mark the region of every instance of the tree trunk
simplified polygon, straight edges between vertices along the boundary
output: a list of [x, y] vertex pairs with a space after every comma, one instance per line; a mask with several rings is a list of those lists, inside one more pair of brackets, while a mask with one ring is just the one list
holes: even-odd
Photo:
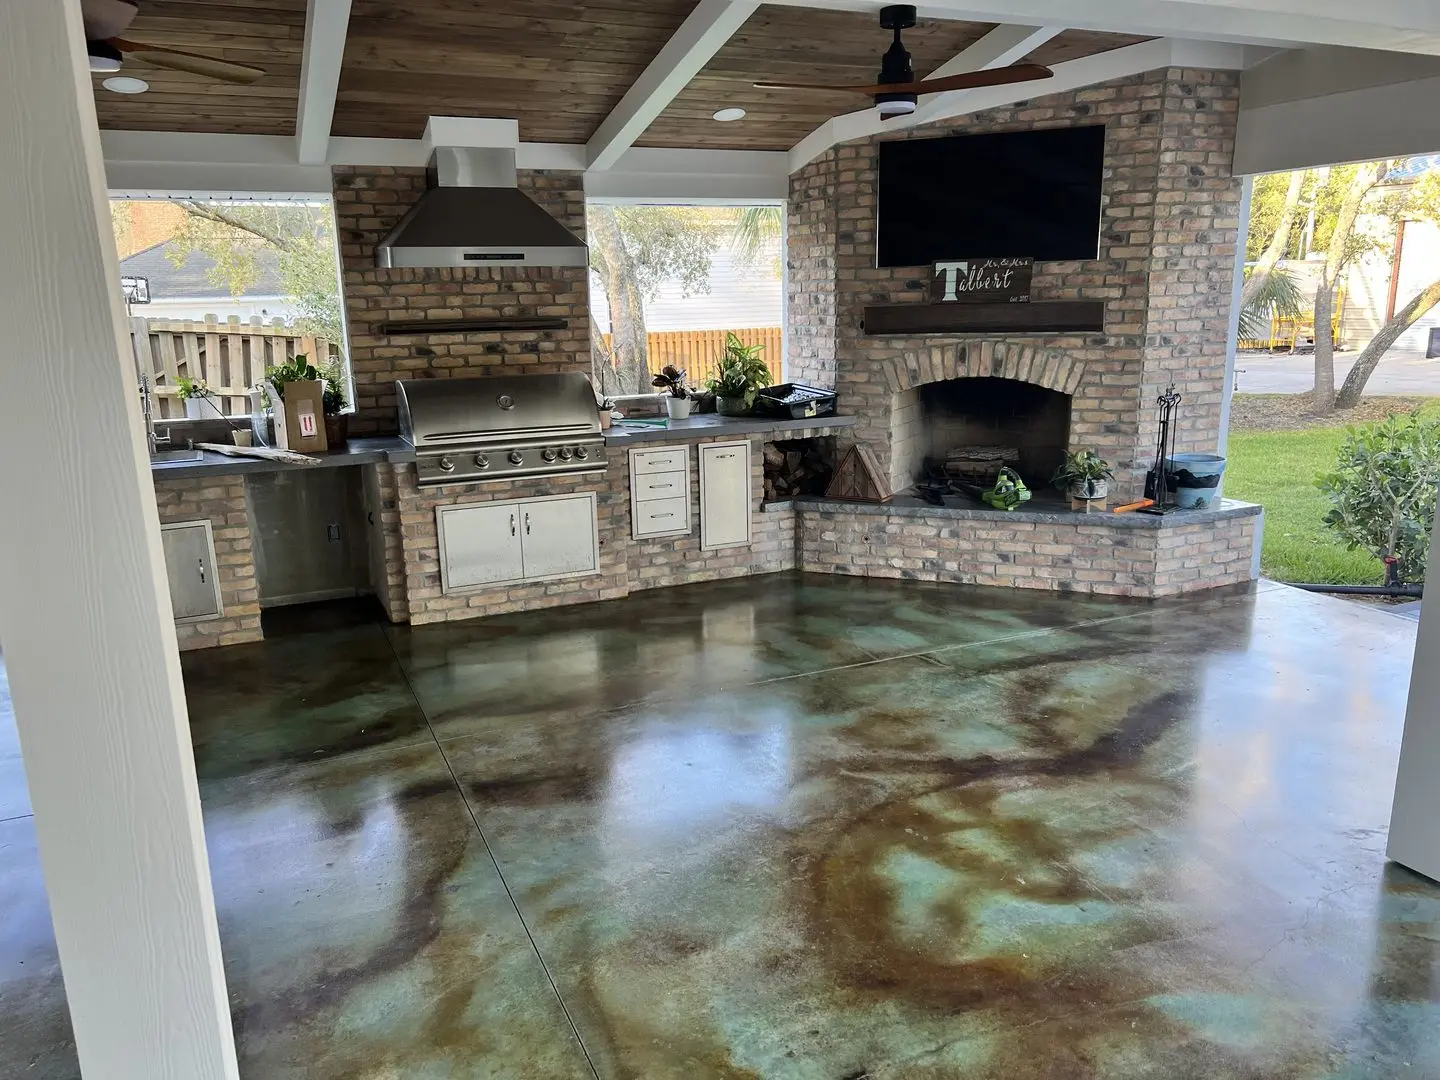
[[1302, 169], [1291, 174], [1285, 200], [1276, 230], [1266, 248], [1254, 265], [1243, 287], [1241, 301], [1242, 309], [1247, 306], [1260, 294], [1273, 271], [1288, 250], [1295, 220], [1297, 216], [1303, 184], [1308, 173]]
[[590, 322], [590, 336], [592, 356], [592, 381], [603, 396], [613, 396], [619, 393], [618, 374], [615, 369], [613, 352], [606, 343], [596, 321], [592, 318]]
[[1385, 175], [1389, 164], [1382, 161], [1361, 166], [1357, 171], [1338, 210], [1336, 222], [1327, 250], [1326, 262], [1317, 285], [1315, 308], [1315, 383], [1312, 399], [1312, 410], [1317, 413], [1331, 413], [1335, 407], [1333, 314], [1334, 310], [1334, 294], [1349, 253], [1349, 245], [1362, 204], [1366, 196]]
[[1440, 302], [1440, 279], [1433, 282], [1413, 298], [1385, 324], [1365, 347], [1349, 373], [1336, 399], [1339, 408], [1351, 408], [1357, 405], [1369, 378], [1385, 353], [1406, 330]]
[[648, 341], [641, 294], [637, 285], [632, 260], [625, 246], [613, 209], [603, 205], [593, 205], [588, 209], [587, 220], [590, 242], [598, 248], [607, 270], [602, 274], [610, 315], [612, 338], [620, 391], [624, 393], [642, 393], [649, 389]]

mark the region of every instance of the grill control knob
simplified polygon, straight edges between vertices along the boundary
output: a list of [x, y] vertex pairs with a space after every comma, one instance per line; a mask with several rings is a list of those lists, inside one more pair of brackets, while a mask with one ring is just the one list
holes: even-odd
[[563, 461], [569, 462], [574, 455], [569, 447], [562, 447], [559, 452], [559, 458]]
[[524, 460], [523, 454], [517, 450], [513, 450], [508, 454], [508, 459], [512, 464], [517, 465], [523, 464]]
[[452, 472], [455, 468], [455, 463], [448, 455], [440, 458], [438, 465], [443, 472]]
[[575, 455], [579, 460], [586, 460], [589, 456], [589, 451], [584, 447], [578, 447], [575, 451]]
[[542, 451], [541, 457], [547, 464], [555, 461], [558, 453], [553, 449], [547, 448]]
[[490, 463], [487, 454], [481, 453], [474, 456], [474, 464], [479, 468], [483, 469], [488, 467]]

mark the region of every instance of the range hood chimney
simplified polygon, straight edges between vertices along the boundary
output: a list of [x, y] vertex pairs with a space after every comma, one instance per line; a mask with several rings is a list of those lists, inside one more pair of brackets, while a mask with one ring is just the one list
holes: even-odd
[[378, 267], [545, 266], [587, 266], [587, 246], [516, 187], [515, 151], [509, 148], [435, 147], [427, 171], [427, 190], [376, 248], [376, 262]]

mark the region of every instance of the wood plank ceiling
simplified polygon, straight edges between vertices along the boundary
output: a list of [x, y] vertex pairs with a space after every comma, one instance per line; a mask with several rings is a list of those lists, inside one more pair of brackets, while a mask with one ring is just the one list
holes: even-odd
[[152, 45], [208, 55], [265, 70], [266, 76], [250, 86], [237, 86], [196, 75], [152, 67], [135, 60], [125, 60], [120, 74], [142, 78], [152, 86], [148, 93], [124, 96], [101, 88], [102, 75], [93, 75], [98, 119], [102, 128], [285, 135], [294, 134], [307, 0], [140, 0], [140, 10], [124, 38]]
[[[640, 146], [786, 150], [831, 117], [865, 108], [870, 102], [862, 96], [842, 93], [761, 90], [750, 85], [757, 79], [834, 83], [869, 83], [878, 76], [880, 61], [891, 40], [874, 13], [827, 11], [763, 4], [637, 141]], [[993, 28], [993, 24], [923, 19], [903, 36], [918, 76], [928, 74]], [[1065, 31], [1025, 59], [1048, 65], [1099, 53], [1147, 39], [1139, 37], [1084, 31]], [[712, 120], [715, 111], [734, 105], [746, 109], [746, 118], [726, 124]]]
[[[419, 138], [430, 114], [517, 118], [524, 141], [584, 143], [693, 8], [696, 0], [535, 0], [522, 6], [499, 0], [354, 0], [332, 133], [338, 136]], [[845, 94], [755, 90], [752, 82], [767, 78], [825, 82], [872, 81], [889, 38], [872, 13], [763, 5], [644, 133], [638, 145], [777, 150], [787, 149], [830, 117], [865, 107], [866, 98]], [[196, 52], [262, 68], [267, 76], [248, 88], [128, 61], [122, 72], [150, 81], [151, 92], [128, 97], [96, 87], [97, 112], [103, 128], [293, 135], [307, 0], [145, 0], [126, 38]], [[924, 20], [904, 35], [918, 73], [928, 73], [989, 31], [990, 23]], [[1144, 40], [1124, 35], [1067, 30], [1031, 55], [1039, 63], [1058, 63]], [[730, 105], [747, 109], [746, 119], [730, 124], [715, 122], [712, 113]]]
[[694, 0], [536, 0], [522, 4], [493, 0], [357, 0], [353, 8], [333, 131], [340, 136], [419, 138], [431, 114], [516, 118], [522, 140], [583, 144], [694, 7]]

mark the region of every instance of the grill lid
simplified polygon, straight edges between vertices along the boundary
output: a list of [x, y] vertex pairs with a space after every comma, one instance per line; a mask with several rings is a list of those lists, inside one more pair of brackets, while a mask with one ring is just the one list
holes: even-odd
[[490, 443], [538, 438], [601, 436], [600, 417], [591, 384], [581, 372], [509, 376], [404, 380], [396, 381], [401, 435], [419, 450], [474, 443]]

